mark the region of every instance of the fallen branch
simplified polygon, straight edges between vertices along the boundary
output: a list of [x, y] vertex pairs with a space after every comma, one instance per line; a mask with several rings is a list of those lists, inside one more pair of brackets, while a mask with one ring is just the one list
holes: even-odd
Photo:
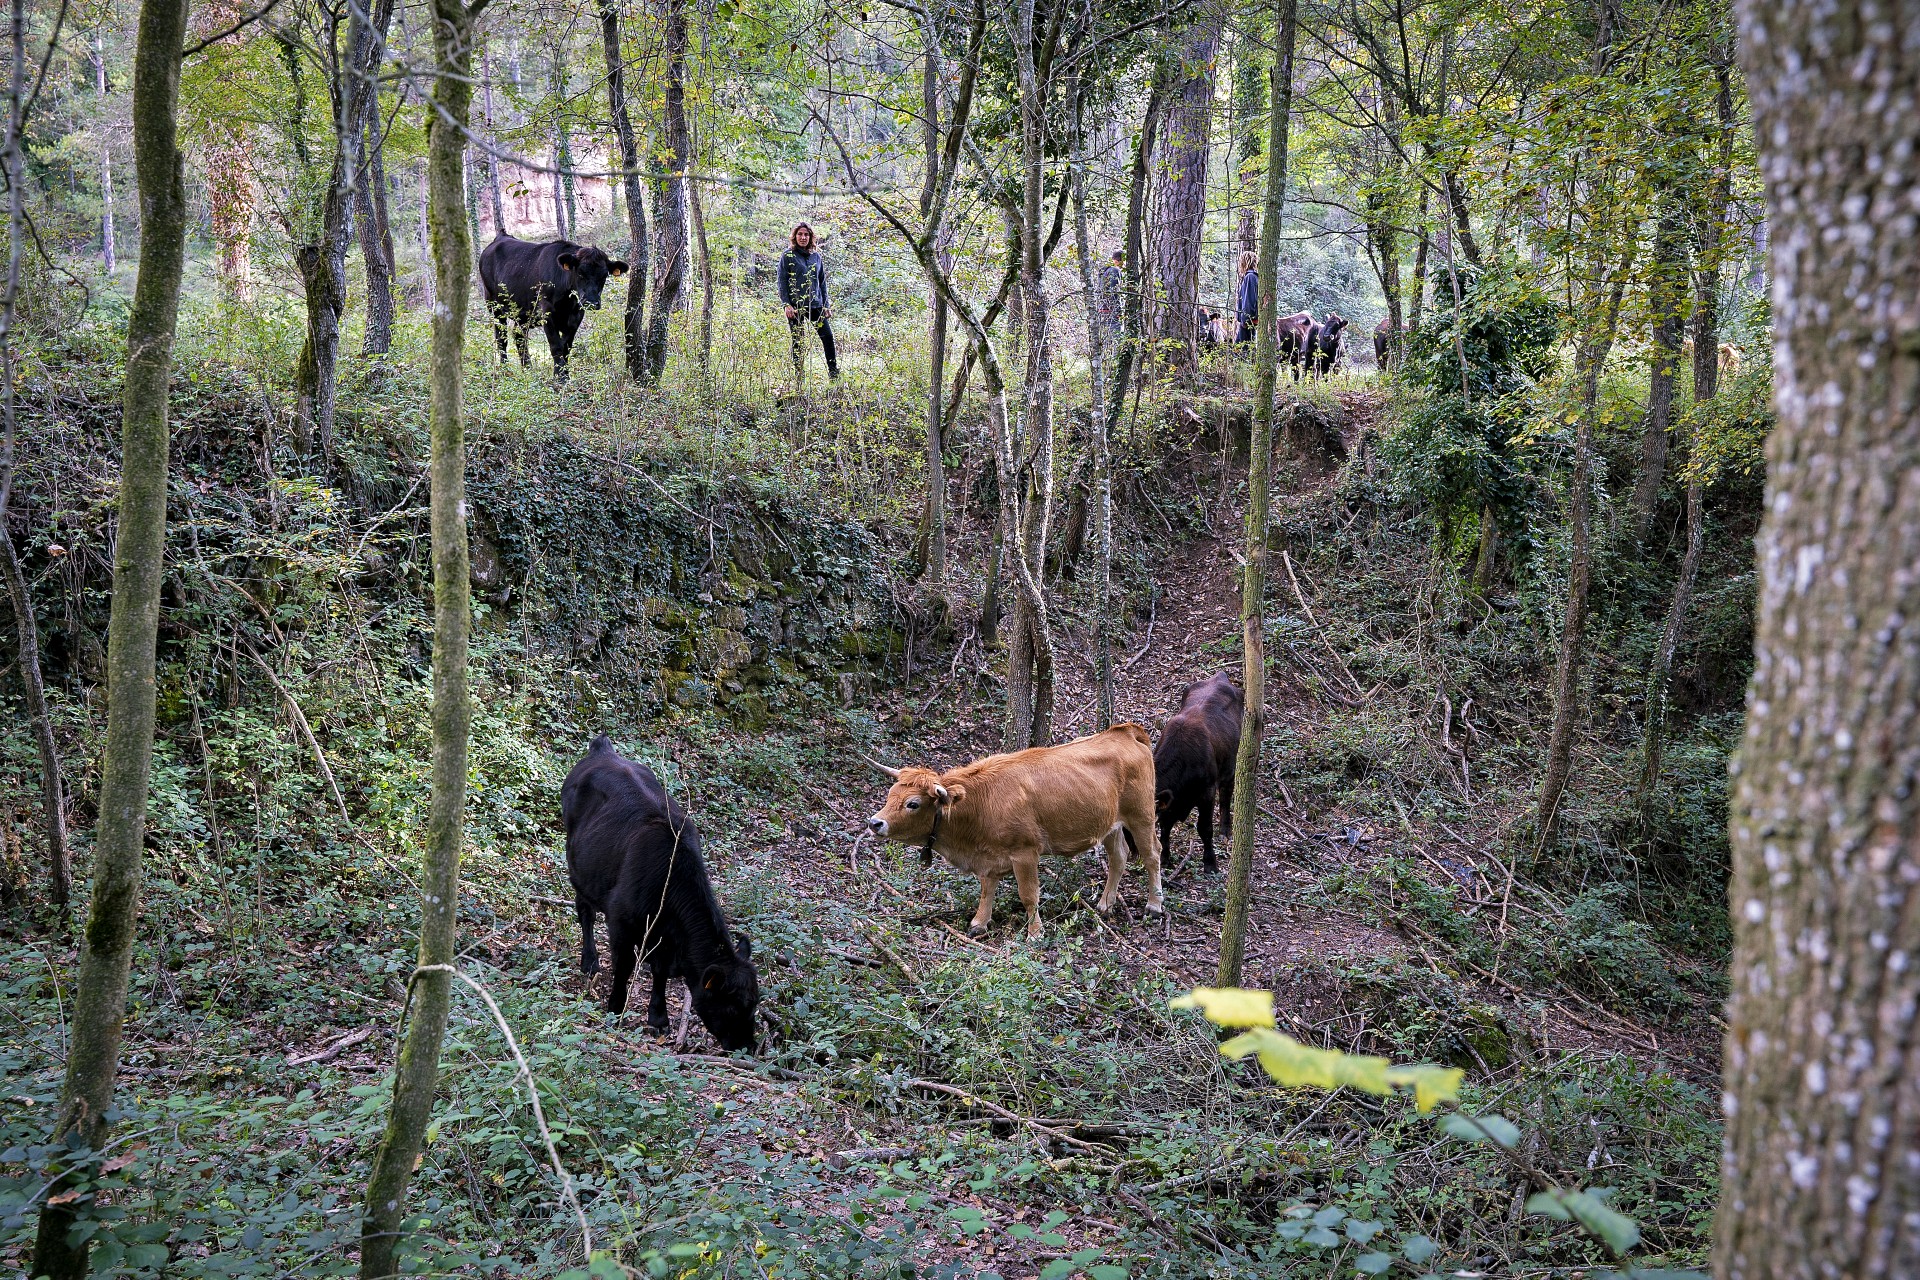
[[1361, 687], [1344, 660], [1334, 648], [1307, 602], [1299, 583], [1289, 553], [1283, 549], [1282, 557], [1294, 594], [1316, 635], [1345, 675], [1355, 694], [1364, 699], [1369, 696]]
[[907, 1082], [909, 1086], [954, 1097], [969, 1105], [997, 1116], [1009, 1122], [1024, 1126], [1070, 1146], [1090, 1152], [1099, 1152], [1110, 1149], [1075, 1137], [1070, 1133], [1044, 1124], [1030, 1117], [1024, 1116], [980, 1098], [976, 1095], [952, 1085], [921, 1079], [914, 1079]]
[[288, 1056], [285, 1063], [289, 1067], [315, 1065], [331, 1061], [350, 1049], [365, 1042], [372, 1037], [376, 1029], [374, 1025], [370, 1024], [346, 1034], [318, 1050], [311, 1053]]
[[1132, 657], [1122, 664], [1120, 670], [1124, 672], [1130, 669], [1147, 654], [1151, 647], [1153, 633], [1157, 610], [1158, 589], [1149, 591], [1149, 619], [1143, 645]]
[[287, 704], [292, 719], [314, 755], [319, 768], [335, 800], [344, 823], [351, 831], [353, 824], [342, 794], [320, 745], [298, 703], [270, 666], [249, 644], [245, 644], [245, 650], [265, 674]]
[[912, 1147], [866, 1147], [845, 1150], [833, 1153], [826, 1158], [826, 1163], [836, 1169], [843, 1169], [852, 1163], [877, 1160], [889, 1162], [910, 1157], [915, 1153]]

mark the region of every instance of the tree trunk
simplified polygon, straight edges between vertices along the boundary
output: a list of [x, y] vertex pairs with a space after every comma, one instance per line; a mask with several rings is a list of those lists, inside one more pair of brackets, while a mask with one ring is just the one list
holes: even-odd
[[[101, 127], [100, 145], [101, 151], [101, 187], [103, 206], [101, 229], [101, 245], [104, 273], [110, 275], [116, 266], [115, 212], [109, 135], [104, 122]], [[107, 94], [107, 82], [103, 38], [96, 33], [92, 43], [96, 88], [100, 106], [104, 110]]]
[[[366, 83], [359, 88], [368, 98], [362, 109], [365, 163], [355, 189], [361, 247], [366, 276], [367, 316], [362, 355], [384, 354], [390, 349], [394, 304], [395, 255], [389, 216], [387, 180], [384, 165], [384, 138], [375, 86]], [[368, 70], [377, 72], [381, 63], [393, 10], [393, 0], [378, 0], [373, 10], [374, 46], [367, 59]]]
[[1271, 72], [1268, 168], [1258, 264], [1260, 303], [1255, 342], [1255, 392], [1250, 440], [1245, 566], [1241, 602], [1244, 707], [1239, 747], [1235, 765], [1231, 844], [1216, 986], [1237, 987], [1241, 981], [1249, 913], [1266, 689], [1264, 600], [1269, 552], [1270, 486], [1278, 366], [1276, 320], [1279, 243], [1286, 186], [1293, 63], [1298, 0], [1276, 0], [1276, 54]]
[[1087, 160], [1081, 82], [1076, 74], [1070, 93], [1072, 189], [1075, 242], [1088, 328], [1093, 509], [1098, 567], [1095, 589], [1094, 660], [1096, 686], [1095, 730], [1104, 730], [1114, 723], [1115, 709], [1111, 633], [1111, 569], [1112, 559], [1110, 427], [1105, 391], [1104, 336], [1096, 304], [1096, 280], [1086, 207]]
[[[1600, 315], [1592, 319], [1577, 348], [1575, 366], [1582, 390], [1582, 405], [1575, 432], [1574, 467], [1569, 490], [1569, 518], [1571, 549], [1568, 596], [1556, 666], [1554, 713], [1536, 812], [1537, 850], [1550, 847], [1557, 841], [1560, 807], [1570, 773], [1572, 738], [1591, 574], [1590, 519], [1593, 426], [1598, 410], [1599, 383], [1616, 331], [1628, 274], [1627, 263], [1622, 262]], [[1596, 285], [1605, 279], [1605, 240], [1597, 246], [1592, 277]]]
[[62, 794], [62, 773], [40, 666], [36, 616], [23, 569], [7, 520], [16, 459], [17, 413], [12, 337], [17, 313], [22, 248], [25, 236], [24, 172], [26, 0], [14, 0], [10, 8], [9, 108], [4, 149], [0, 148], [8, 189], [8, 252], [4, 288], [0, 295], [0, 434], [0, 572], [4, 572], [17, 628], [20, 670], [30, 723], [41, 756], [43, 797], [48, 845], [49, 887], [62, 937], [69, 931], [70, 864]]
[[[132, 126], [142, 221], [141, 250], [128, 327], [128, 362], [123, 397], [122, 470], [109, 627], [107, 688], [108, 718], [103, 748], [89, 915], [81, 944], [62, 1099], [52, 1138], [98, 1152], [106, 1140], [119, 1058], [139, 894], [155, 713], [155, 653], [164, 562], [168, 469], [168, 382], [182, 276], [188, 212], [175, 126], [187, 11], [185, 0], [142, 0], [132, 89]], [[70, 1242], [75, 1213], [54, 1184], [39, 1221], [31, 1275], [78, 1280], [88, 1272], [89, 1242]]]
[[307, 338], [296, 370], [296, 403], [303, 445], [314, 441], [323, 456], [331, 455], [336, 402], [340, 325], [346, 302], [346, 262], [353, 229], [354, 188], [360, 175], [360, 144], [367, 131], [365, 120], [375, 104], [369, 81], [381, 41], [376, 38], [366, 8], [353, 5], [335, 100], [335, 148], [316, 238], [296, 246], [294, 257], [303, 282], [308, 314]]
[[626, 364], [630, 378], [645, 380], [647, 371], [645, 315], [649, 259], [648, 226], [641, 192], [639, 155], [625, 91], [624, 63], [619, 24], [619, 0], [598, 0], [604, 53], [607, 69], [607, 94], [618, 145], [621, 168], [620, 182], [631, 239], [630, 266], [624, 328]]
[[1727, 1126], [1714, 1263], [1721, 1280], [1894, 1280], [1920, 1274], [1920, 1043], [1913, 1031], [1920, 998], [1920, 715], [1920, 491], [1913, 482], [1920, 463], [1920, 352], [1914, 307], [1920, 283], [1910, 224], [1920, 189], [1920, 76], [1911, 10], [1858, 4], [1782, 5], [1739, 0], [1741, 51], [1773, 238], [1775, 426], [1767, 442], [1768, 492], [1761, 531], [1754, 667], [1731, 804], [1733, 952], [1723, 1080]]
[[[1235, 41], [1235, 77], [1233, 91], [1233, 111], [1240, 133], [1239, 174], [1244, 175], [1249, 188], [1245, 204], [1241, 207], [1237, 225], [1237, 243], [1233, 245], [1235, 256], [1240, 252], [1258, 253], [1257, 211], [1260, 200], [1253, 165], [1263, 154], [1262, 128], [1265, 122], [1267, 76], [1262, 43], [1251, 33], [1243, 33]], [[1236, 204], [1241, 203], [1240, 182], [1234, 182]], [[1240, 273], [1236, 270], [1229, 277], [1237, 280]]]
[[[201, 160], [206, 179], [209, 218], [216, 252], [216, 268], [224, 298], [231, 302], [245, 304], [252, 300], [250, 238], [257, 198], [253, 168], [254, 157], [253, 130], [241, 113], [209, 118], [201, 144]], [[209, 38], [244, 18], [247, 7], [238, 0], [212, 0], [197, 10], [193, 26]], [[296, 110], [304, 111], [303, 95], [296, 80]], [[104, 98], [105, 84], [103, 67], [98, 82]]]
[[1427, 226], [1430, 213], [1429, 191], [1422, 182], [1419, 198], [1417, 225], [1420, 229], [1414, 259], [1412, 288], [1407, 310], [1408, 332], [1417, 332], [1421, 326], [1426, 298], [1430, 240]]
[[667, 363], [669, 325], [683, 295], [687, 271], [688, 216], [687, 175], [690, 165], [690, 136], [685, 105], [686, 59], [688, 40], [685, 0], [666, 0], [665, 47], [667, 63], [667, 81], [664, 104], [664, 125], [668, 170], [656, 184], [655, 212], [660, 252], [656, 262], [655, 292], [646, 340], [646, 381], [658, 381]]
[[1214, 64], [1223, 21], [1219, 10], [1200, 10], [1186, 33], [1181, 74], [1165, 113], [1168, 141], [1160, 216], [1153, 241], [1154, 273], [1159, 289], [1151, 319], [1151, 332], [1156, 339], [1167, 343], [1182, 367], [1191, 367], [1197, 355], [1201, 246], [1206, 210], [1206, 174], [1214, 93]]
[[429, 209], [430, 201], [428, 172], [424, 160], [418, 168], [420, 194], [418, 226], [419, 245], [423, 267], [424, 299], [427, 310], [432, 311], [436, 304], [435, 272], [429, 228]]
[[498, 157], [493, 153], [499, 142], [494, 127], [493, 97], [491, 87], [491, 57], [483, 52], [482, 61], [483, 121], [485, 128], [483, 159], [485, 184], [493, 223], [494, 238], [507, 234], [507, 228]]
[[[944, 371], [948, 322], [947, 300], [936, 287], [933, 291], [929, 334], [930, 342], [925, 453], [927, 493], [919, 542], [920, 561], [915, 570], [925, 572], [936, 588], [944, 586], [948, 550], [946, 529], [943, 413]], [[939, 81], [939, 49], [933, 24], [923, 21], [927, 40], [922, 69], [922, 123], [925, 171], [919, 205], [923, 217], [930, 217], [939, 188], [943, 134], [940, 126]], [[951, 271], [950, 255], [941, 261], [942, 269]], [[944, 242], [933, 246], [937, 256], [945, 252]]]
[[1641, 456], [1631, 508], [1633, 537], [1642, 542], [1651, 531], [1665, 474], [1673, 419], [1674, 392], [1681, 343], [1685, 332], [1685, 304], [1688, 274], [1683, 193], [1668, 189], [1655, 236], [1655, 254], [1648, 294], [1653, 326], [1649, 363], [1649, 396], [1641, 446]]
[[[1716, 103], [1721, 128], [1718, 156], [1705, 214], [1697, 220], [1694, 272], [1693, 367], [1695, 422], [1717, 395], [1719, 328], [1719, 271], [1725, 257], [1731, 194], [1732, 152], [1736, 126], [1732, 96], [1730, 54], [1722, 54], [1716, 69], [1720, 84]], [[1643, 828], [1649, 824], [1651, 799], [1661, 771], [1668, 723], [1671, 671], [1680, 643], [1704, 545], [1704, 481], [1696, 458], [1689, 469], [1686, 499], [1686, 542], [1683, 558], [1649, 677], [1641, 775], [1635, 801]]]
[[551, 77], [555, 108], [555, 165], [559, 172], [556, 180], [556, 213], [557, 229], [562, 238], [572, 240], [577, 236], [576, 188], [571, 149], [570, 130], [566, 108], [567, 76], [564, 40], [555, 39], [551, 49]]
[[1145, 329], [1144, 301], [1146, 285], [1144, 255], [1145, 224], [1148, 187], [1158, 125], [1166, 94], [1165, 84], [1157, 74], [1151, 85], [1132, 166], [1126, 225], [1125, 268], [1125, 296], [1122, 311], [1123, 334], [1108, 409], [1108, 420], [1117, 424], [1133, 377], [1137, 372]]
[[688, 203], [698, 250], [702, 291], [699, 334], [700, 368], [703, 381], [710, 380], [713, 327], [714, 281], [699, 183], [689, 180], [687, 184]]
[[436, 73], [428, 125], [428, 160], [434, 269], [443, 306], [433, 313], [430, 364], [430, 533], [434, 572], [434, 624], [432, 732], [432, 795], [420, 878], [421, 922], [415, 971], [409, 984], [410, 1019], [400, 1051], [388, 1124], [372, 1164], [362, 1227], [360, 1276], [365, 1280], [381, 1280], [395, 1274], [409, 1180], [422, 1149], [433, 1102], [453, 976], [470, 713], [467, 673], [470, 591], [468, 547], [465, 519], [462, 360], [472, 274], [472, 249], [462, 212], [462, 134], [470, 114], [473, 14], [461, 0], [433, 0]]

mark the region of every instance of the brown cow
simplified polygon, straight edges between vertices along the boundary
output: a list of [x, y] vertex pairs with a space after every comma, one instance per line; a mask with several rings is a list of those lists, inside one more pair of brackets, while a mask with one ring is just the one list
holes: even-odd
[[1304, 311], [1278, 318], [1275, 322], [1279, 359], [1293, 368], [1294, 381], [1298, 381], [1305, 360], [1309, 335], [1314, 323], [1310, 312]]
[[1130, 722], [1066, 744], [990, 756], [944, 773], [921, 767], [881, 768], [895, 779], [880, 810], [869, 821], [870, 830], [888, 839], [907, 844], [922, 843], [956, 868], [978, 876], [982, 894], [968, 931], [977, 936], [987, 931], [999, 881], [1011, 872], [1027, 914], [1029, 938], [1039, 938], [1039, 857], [1044, 854], [1074, 855], [1104, 845], [1108, 872], [1097, 910], [1111, 911], [1127, 864], [1127, 844], [1146, 855], [1149, 912], [1163, 912], [1160, 851], [1154, 835], [1155, 777], [1149, 733]]

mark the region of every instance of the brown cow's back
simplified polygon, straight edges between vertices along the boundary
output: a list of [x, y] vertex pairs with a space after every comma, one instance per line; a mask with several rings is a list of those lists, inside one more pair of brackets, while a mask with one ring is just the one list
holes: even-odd
[[[943, 783], [965, 788], [965, 798], [954, 806], [949, 820], [952, 844], [958, 848], [982, 839], [996, 845], [1027, 840], [1048, 852], [1079, 853], [1099, 842], [1118, 821], [1132, 827], [1139, 813], [1152, 814], [1155, 775], [1148, 731], [1131, 723], [1064, 744], [990, 756], [943, 774]], [[1136, 841], [1146, 841], [1151, 826], [1134, 831]]]

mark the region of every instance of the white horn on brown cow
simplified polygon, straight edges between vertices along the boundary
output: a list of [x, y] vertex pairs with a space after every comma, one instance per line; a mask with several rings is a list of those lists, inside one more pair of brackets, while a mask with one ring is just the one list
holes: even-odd
[[893, 778], [897, 781], [900, 773], [899, 769], [886, 766], [869, 757], [861, 756], [863, 760], [877, 770]]

